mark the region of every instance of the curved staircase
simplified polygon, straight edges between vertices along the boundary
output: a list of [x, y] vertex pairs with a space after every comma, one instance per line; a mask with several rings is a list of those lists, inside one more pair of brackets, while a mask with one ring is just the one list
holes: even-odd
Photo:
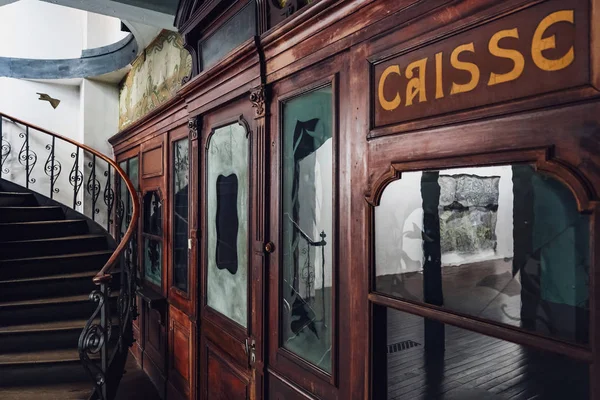
[[[117, 204], [107, 210], [109, 230], [111, 221], [116, 218], [117, 224], [112, 229], [121, 240], [118, 244], [104, 227], [93, 221], [99, 212], [94, 200], [91, 218], [35, 191], [0, 178], [0, 400], [31, 400], [112, 399], [123, 372], [129, 347], [133, 342], [131, 324], [137, 315], [135, 304], [136, 267], [134, 261], [136, 212], [129, 215], [130, 223], [123, 224], [125, 207], [123, 199], [117, 198]], [[130, 183], [117, 166], [109, 161], [109, 179], [105, 182], [109, 189], [112, 184], [110, 176], [111, 166], [130, 192], [130, 211], [137, 211], [137, 199]], [[28, 187], [32, 183], [30, 166], [28, 162], [25, 169]], [[57, 135], [41, 130], [53, 137], [51, 153], [54, 157]], [[92, 183], [96, 181], [96, 157], [106, 157], [95, 153]], [[18, 121], [30, 136], [31, 125]], [[1, 135], [3, 147], [2, 157], [6, 157], [5, 136]], [[4, 119], [0, 113], [0, 128]], [[94, 192], [102, 187], [91, 187]], [[22, 148], [31, 151], [28, 144]], [[49, 193], [58, 193], [54, 187]], [[57, 181], [51, 177], [52, 186]], [[81, 204], [74, 200], [75, 207]]]

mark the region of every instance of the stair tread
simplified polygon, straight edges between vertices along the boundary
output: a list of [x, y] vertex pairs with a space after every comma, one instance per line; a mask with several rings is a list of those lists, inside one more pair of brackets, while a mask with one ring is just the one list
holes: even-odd
[[33, 399], [40, 400], [87, 400], [92, 392], [90, 381], [82, 381], [63, 384], [40, 385], [18, 386], [0, 387], [0, 397], [4, 400], [29, 400]]
[[62, 207], [58, 206], [42, 206], [36, 205], [34, 206], [0, 206], [0, 210], [6, 209], [13, 210], [22, 210], [41, 209], [62, 209]]
[[78, 272], [74, 273], [60, 274], [43, 276], [39, 276], [26, 278], [21, 278], [6, 280], [0, 280], [0, 284], [26, 283], [31, 282], [51, 280], [70, 279], [89, 277], [90, 278], [94, 277], [97, 273], [97, 271], [93, 271]]
[[[56, 304], [74, 302], [90, 301], [89, 298], [89, 294], [83, 294], [77, 295], [55, 297], [32, 299], [13, 301], [0, 302], [0, 309], [4, 307], [29, 306], [27, 305], [53, 304]], [[112, 298], [117, 297], [120, 291], [113, 291], [110, 296]]]
[[4, 260], [0, 260], [0, 264], [5, 263], [23, 261], [46, 260], [56, 260], [66, 258], [82, 257], [100, 255], [104, 254], [109, 255], [113, 253], [113, 250], [98, 250], [100, 251], [95, 251], [76, 253], [68, 253], [64, 254], [43, 256], [23, 258], [10, 259]]
[[6, 226], [8, 227], [18, 225], [37, 225], [58, 224], [78, 222], [85, 222], [85, 220], [81, 219], [64, 219], [63, 220], [59, 220], [37, 221], [32, 221], [14, 222], [10, 222], [0, 223], [0, 226]]
[[6, 242], [7, 244], [10, 243], [11, 245], [19, 243], [31, 243], [33, 244], [43, 242], [59, 241], [72, 240], [98, 238], [104, 238], [106, 235], [98, 234], [80, 234], [82, 235], [64, 236], [53, 237], [49, 238], [31, 239], [15, 240], [17, 241]]
[[51, 331], [73, 329], [79, 328], [83, 329], [87, 321], [84, 319], [77, 319], [75, 320], [68, 320], [44, 322], [14, 325], [2, 327], [0, 327], [0, 335], [8, 333], [12, 334], [17, 333]]
[[7, 366], [25, 364], [48, 363], [68, 362], [75, 361], [80, 361], [79, 354], [77, 348], [71, 349], [63, 349], [41, 350], [26, 352], [12, 353], [0, 354], [0, 366]]
[[31, 196], [32, 194], [33, 193], [23, 192], [14, 192], [4, 191], [0, 191], [0, 196], [11, 196], [16, 195], [27, 196]]

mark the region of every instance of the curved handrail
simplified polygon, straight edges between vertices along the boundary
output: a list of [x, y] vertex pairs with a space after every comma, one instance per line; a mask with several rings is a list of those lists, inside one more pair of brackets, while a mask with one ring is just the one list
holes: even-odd
[[24, 121], [1, 112], [0, 116], [17, 123], [54, 137], [69, 143], [90, 153], [100, 158], [109, 164], [118, 173], [121, 180], [125, 182], [130, 196], [132, 199], [132, 214], [131, 221], [125, 234], [121, 239], [117, 247], [109, 259], [98, 273], [93, 277], [93, 282], [97, 285], [111, 281], [112, 277], [111, 271], [117, 263], [120, 257], [125, 251], [131, 238], [134, 234], [137, 227], [139, 212], [139, 200], [134, 185], [115, 161], [94, 149], [84, 144], [80, 143], [56, 133]]

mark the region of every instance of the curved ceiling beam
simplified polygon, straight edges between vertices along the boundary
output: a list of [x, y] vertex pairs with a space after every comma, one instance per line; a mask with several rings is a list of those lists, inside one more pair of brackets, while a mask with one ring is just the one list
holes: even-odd
[[25, 79], [55, 79], [84, 78], [106, 74], [120, 69], [131, 63], [138, 54], [138, 45], [134, 35], [130, 34], [120, 41], [110, 45], [93, 49], [83, 50], [81, 58], [73, 59], [56, 59], [52, 60], [0, 57], [0, 77], [5, 77]]
[[[118, 1], [110, 0], [41, 0], [43, 1], [95, 13], [135, 22], [160, 28], [171, 30], [175, 30], [174, 25], [174, 21], [175, 15], [162, 12], [156, 11], [151, 8], [138, 7]], [[143, 1], [137, 1], [143, 6]]]

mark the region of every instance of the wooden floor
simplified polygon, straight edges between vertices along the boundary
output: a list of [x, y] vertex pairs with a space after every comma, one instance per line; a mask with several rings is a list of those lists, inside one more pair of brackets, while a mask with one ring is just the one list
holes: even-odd
[[121, 381], [116, 395], [115, 400], [161, 400], [157, 390], [150, 380], [148, 376], [144, 373], [131, 354], [129, 354], [126, 366], [126, 372]]
[[[444, 354], [426, 358], [424, 349], [423, 318], [388, 309], [388, 399], [403, 400], [525, 400], [529, 399], [548, 400], [588, 400], [588, 370], [587, 366], [564, 357], [533, 351], [519, 345], [449, 326], [445, 328], [446, 348]], [[408, 340], [419, 344], [409, 348]], [[391, 349], [390, 345], [404, 343]]]

